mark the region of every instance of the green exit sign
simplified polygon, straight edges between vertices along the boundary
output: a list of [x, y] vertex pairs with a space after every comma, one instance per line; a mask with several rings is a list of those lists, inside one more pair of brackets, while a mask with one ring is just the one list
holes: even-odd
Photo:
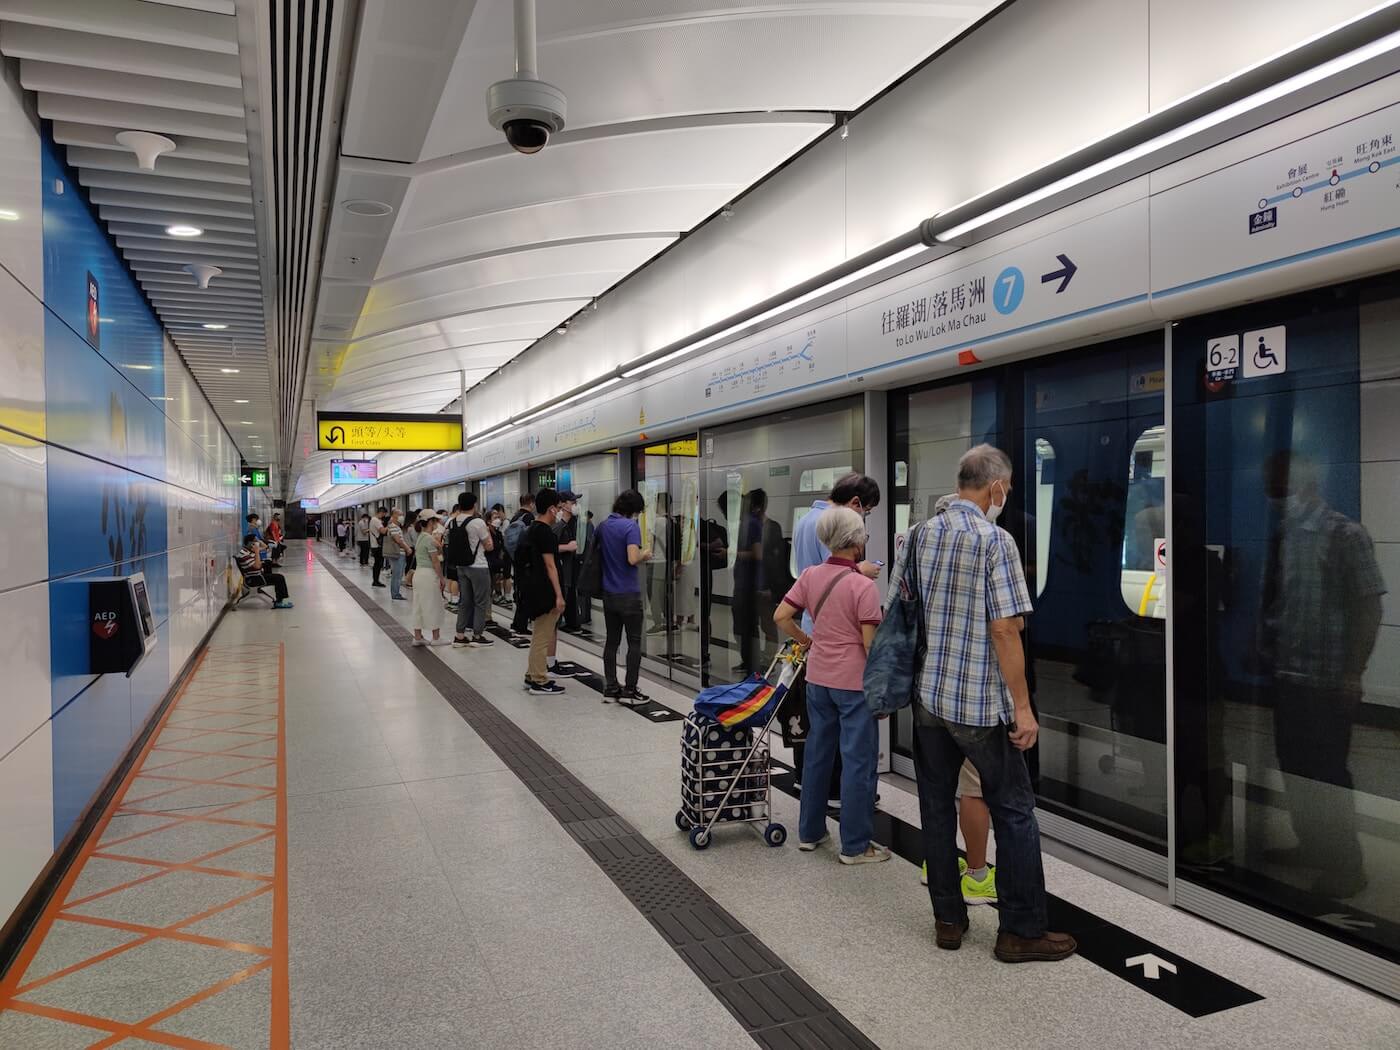
[[254, 468], [244, 467], [238, 479], [244, 487], [269, 487], [269, 469], [265, 467], [261, 468]]

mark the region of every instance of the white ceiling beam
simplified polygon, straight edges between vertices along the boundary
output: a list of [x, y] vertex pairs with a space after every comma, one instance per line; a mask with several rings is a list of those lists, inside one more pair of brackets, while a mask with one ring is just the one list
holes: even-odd
[[[188, 135], [175, 137], [176, 149], [164, 156], [168, 157], [248, 167], [248, 151], [243, 143], [211, 140]], [[53, 139], [60, 144], [129, 153], [129, 148], [116, 142], [115, 137], [120, 129], [71, 121], [55, 121], [52, 125]]]
[[228, 117], [240, 117], [243, 112], [242, 92], [238, 89], [33, 60], [22, 60], [20, 68], [21, 85], [29, 91], [102, 99], [131, 104], [186, 109], [190, 111]]
[[[237, 89], [241, 90], [242, 82], [236, 47], [229, 53], [218, 53], [103, 34], [56, 29], [11, 21], [0, 14], [0, 46], [9, 57], [34, 60]], [[51, 7], [61, 8], [68, 5], [49, 3]]]
[[175, 199], [158, 196], [153, 190], [149, 192], [136, 192], [120, 189], [94, 186], [89, 188], [89, 199], [93, 204], [146, 209], [164, 212], [177, 212], [179, 217], [210, 216], [243, 219], [251, 219], [253, 214], [251, 204], [192, 199]]
[[124, 238], [131, 242], [132, 246], [149, 247], [159, 246], [182, 250], [197, 250], [202, 246], [213, 244], [221, 245], [220, 251], [244, 248], [256, 251], [256, 242], [250, 235], [213, 231], [206, 228], [203, 236], [181, 239], [165, 234], [162, 228], [158, 226], [112, 222], [108, 226], [109, 232], [116, 238]]
[[202, 11], [167, 7], [135, 0], [0, 0], [0, 20], [54, 29], [99, 34], [110, 37], [230, 55], [238, 54], [236, 27], [232, 19]]
[[[193, 260], [171, 253], [132, 249], [128, 249], [123, 253], [129, 262], [159, 262], [181, 266]], [[221, 267], [226, 271], [235, 270], [247, 276], [255, 276], [257, 272], [257, 262], [246, 259], [231, 258], [214, 253], [210, 253], [209, 257], [197, 260]], [[217, 276], [213, 281], [219, 281]]]
[[191, 261], [205, 261], [208, 256], [215, 255], [228, 259], [255, 260], [259, 257], [255, 247], [209, 243], [203, 243], [205, 238], [192, 238], [183, 242], [174, 238], [133, 237], [119, 236], [115, 238], [119, 247], [127, 249], [158, 252], [185, 258]]
[[67, 150], [69, 165], [82, 169], [132, 173], [143, 178], [155, 176], [248, 187], [251, 182], [246, 168], [228, 164], [213, 164], [176, 158], [168, 154], [157, 159], [154, 173], [141, 169], [136, 154], [69, 146]]
[[249, 192], [246, 188], [213, 183], [162, 177], [158, 174], [144, 174], [99, 171], [79, 169], [79, 181], [85, 186], [155, 194], [173, 197], [241, 203], [249, 201]]
[[[41, 92], [37, 97], [37, 108], [42, 117], [55, 121], [65, 121], [123, 129], [145, 130], [171, 136], [193, 136], [225, 142], [247, 143], [246, 124], [242, 119], [192, 113], [175, 109], [78, 98]], [[0, 48], [4, 47], [3, 26], [0, 26]]]
[[[99, 214], [111, 230], [121, 229], [135, 234], [139, 231], [148, 231], [154, 228], [163, 229], [179, 219], [187, 216], [188, 212], [158, 211], [147, 209], [99, 206]], [[212, 233], [246, 234], [255, 241], [253, 222], [215, 218], [203, 218], [199, 223], [207, 237]]]

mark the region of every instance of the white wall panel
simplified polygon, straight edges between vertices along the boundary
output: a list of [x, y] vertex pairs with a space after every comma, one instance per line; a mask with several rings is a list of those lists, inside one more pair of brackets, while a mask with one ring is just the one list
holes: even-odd
[[50, 723], [46, 722], [16, 748], [0, 758], [0, 827], [3, 831], [3, 847], [0, 851], [0, 915], [8, 916], [28, 890], [53, 853], [53, 779]]
[[47, 583], [39, 583], [0, 593], [0, 621], [6, 625], [6, 651], [3, 688], [0, 692], [0, 756], [4, 755], [49, 719], [52, 707], [49, 658], [49, 605]]
[[[43, 329], [43, 306], [20, 281], [5, 269], [0, 268], [0, 378], [0, 425], [41, 440], [46, 433], [46, 416]], [[0, 238], [4, 233], [7, 222], [0, 218]], [[0, 210], [6, 206], [0, 196]]]
[[11, 66], [0, 63], [0, 265], [30, 290], [37, 300], [43, 298], [43, 268], [40, 140], [35, 125], [23, 105], [21, 88], [13, 77]]
[[0, 591], [47, 579], [48, 574], [48, 530], [40, 525], [47, 521], [47, 445], [0, 429], [0, 486], [6, 518], [13, 525], [0, 531]]
[[1217, 0], [1150, 0], [1150, 36], [1151, 107], [1154, 111], [1244, 68], [1294, 46], [1308, 36], [1327, 30], [1377, 5], [1375, 0], [1271, 0], [1267, 3], [1251, 0], [1221, 3]]

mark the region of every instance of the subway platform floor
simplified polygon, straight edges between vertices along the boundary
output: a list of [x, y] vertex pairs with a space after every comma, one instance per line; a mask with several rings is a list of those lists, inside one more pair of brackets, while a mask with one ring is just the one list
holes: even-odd
[[[1007, 966], [992, 959], [996, 912], [977, 907], [961, 952], [935, 949], [928, 897], [909, 861], [845, 868], [828, 845], [810, 854], [795, 850], [796, 799], [775, 791], [774, 811], [794, 836], [775, 850], [748, 826], [720, 827], [709, 850], [694, 851], [677, 828], [679, 723], [690, 697], [651, 683], [651, 713], [602, 704], [595, 677], [566, 678], [563, 696], [531, 696], [520, 686], [526, 654], [502, 641], [489, 649], [409, 648], [409, 609], [328, 544], [294, 545], [284, 561], [296, 608], [277, 612], [250, 601], [226, 615], [201, 662], [0, 987], [0, 1047], [30, 1050], [76, 1047], [396, 1048], [652, 1048], [1031, 1047], [1400, 1047], [1400, 1006], [1046, 854], [1055, 917], [1072, 926], [1085, 951], [1066, 963]], [[912, 797], [887, 783], [881, 807], [907, 821], [918, 819]], [[599, 662], [563, 642], [560, 655], [582, 673]]]

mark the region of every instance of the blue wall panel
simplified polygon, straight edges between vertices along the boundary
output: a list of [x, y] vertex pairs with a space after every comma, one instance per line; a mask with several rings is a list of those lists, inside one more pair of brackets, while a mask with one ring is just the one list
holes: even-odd
[[[163, 395], [165, 372], [162, 329], [50, 143], [44, 153], [45, 372], [48, 418], [47, 503], [54, 814], [54, 843], [63, 838], [170, 685], [169, 608], [165, 417], [153, 397]], [[93, 676], [88, 673], [88, 581], [144, 571], [158, 629], [158, 647], [130, 676]], [[98, 279], [98, 337], [92, 339], [87, 317], [89, 274]]]
[[129, 372], [132, 382], [148, 396], [164, 395], [164, 361], [161, 328], [105, 231], [97, 223], [70, 170], [61, 162], [55, 145], [46, 139], [43, 152], [44, 294], [46, 307], [84, 339], [88, 330], [88, 274], [96, 278], [99, 290], [98, 352], [118, 368]]

